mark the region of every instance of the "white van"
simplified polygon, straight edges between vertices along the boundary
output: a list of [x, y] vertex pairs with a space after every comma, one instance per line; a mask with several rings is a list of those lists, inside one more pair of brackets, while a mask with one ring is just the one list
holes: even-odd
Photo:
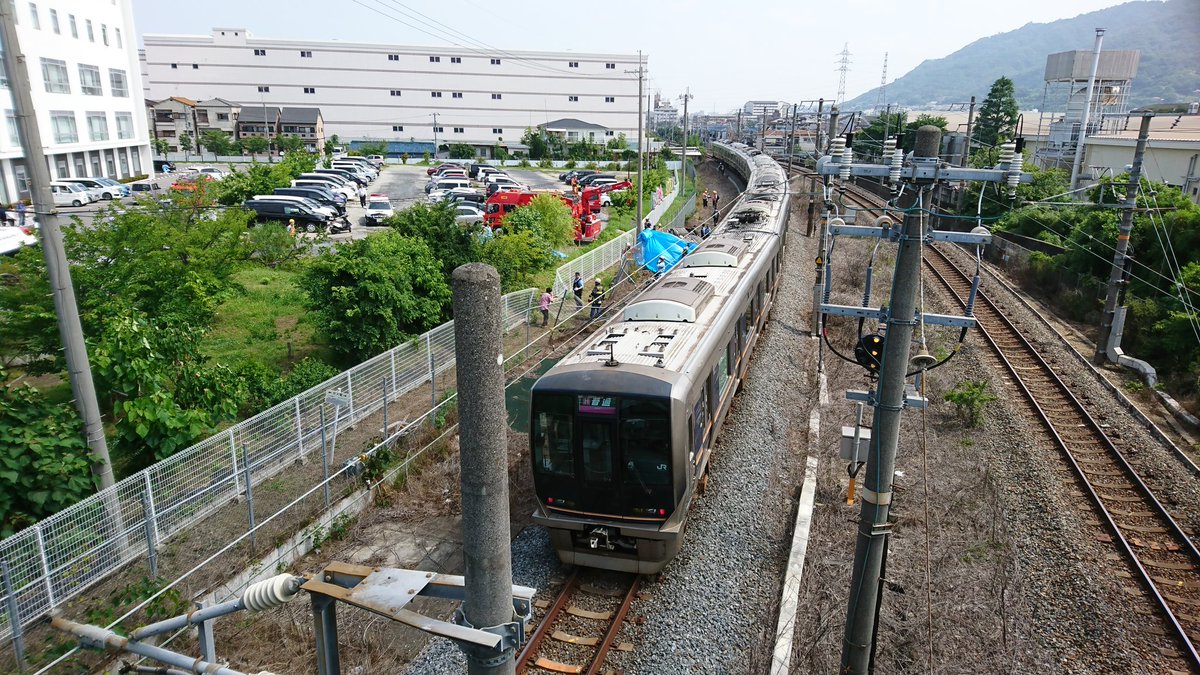
[[335, 180], [331, 178], [326, 179], [314, 178], [302, 178], [291, 181], [291, 187], [322, 187], [341, 194], [345, 196], [348, 201], [357, 200], [357, 190], [339, 183]]
[[50, 185], [55, 206], [73, 206], [78, 207], [92, 202], [96, 200], [95, 196], [86, 188], [81, 184], [58, 181], [54, 181]]
[[309, 199], [305, 197], [285, 195], [257, 195], [252, 198], [256, 200], [281, 201], [285, 201], [291, 203], [303, 204], [313, 211], [318, 213], [330, 219], [335, 219], [338, 214], [334, 208], [322, 205], [314, 200]]
[[439, 178], [434, 182], [431, 191], [435, 190], [444, 191], [454, 189], [465, 188], [469, 189], [471, 187], [469, 179], [464, 177], [460, 178], [455, 177]]

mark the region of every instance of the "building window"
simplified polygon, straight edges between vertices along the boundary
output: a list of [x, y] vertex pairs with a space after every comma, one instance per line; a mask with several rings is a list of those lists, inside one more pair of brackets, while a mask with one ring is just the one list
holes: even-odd
[[15, 111], [11, 110], [7, 110], [6, 113], [8, 125], [8, 131], [10, 144], [14, 146], [20, 146], [19, 131]]
[[579, 63], [577, 62], [568, 62], [568, 66], [571, 68], [577, 68], [579, 67]]
[[393, 125], [392, 127], [392, 131], [395, 132], [402, 132], [405, 130], [404, 129], [403, 125]]
[[606, 130], [605, 135], [609, 137], [614, 136], [614, 131], [610, 130]]
[[110, 69], [110, 76], [111, 92], [114, 97], [128, 97], [127, 80], [125, 70]]
[[315, 94], [315, 88], [313, 87], [304, 87], [303, 90], [305, 94]]
[[52, 31], [56, 34], [60, 34], [60, 27], [57, 12], [55, 9], [50, 9], [49, 13], [51, 24]]
[[497, 134], [498, 135], [503, 133], [503, 129], [501, 128], [493, 128], [492, 131], [493, 134]]
[[193, 69], [196, 70], [198, 69], [198, 64], [193, 63], [192, 66]]
[[300, 51], [300, 57], [303, 58], [311, 58], [312, 56], [312, 52], [310, 51]]
[[492, 100], [501, 100], [502, 98], [502, 94], [496, 93], [492, 93], [491, 96]]
[[216, 113], [216, 117], [218, 121], [229, 121], [229, 113]]
[[396, 97], [401, 96], [402, 94], [401, 90], [391, 90], [389, 95]]
[[429, 62], [435, 63], [439, 63], [440, 61], [440, 57], [438, 56], [429, 56]]
[[453, 130], [454, 133], [459, 134], [464, 133], [464, 128], [462, 127], [454, 127]]
[[614, 103], [615, 101], [615, 97], [611, 96], [606, 96], [605, 98], [605, 102], [608, 103]]
[[86, 29], [87, 37], [90, 42], [95, 42], [93, 29], [93, 25], [91, 20], [85, 20], [85, 25]]
[[436, 98], [441, 98], [442, 96], [442, 92], [438, 91], [432, 91], [431, 93], [431, 97]]
[[571, 102], [578, 102], [579, 98], [580, 97], [576, 96], [573, 95], [568, 97], [570, 103]]
[[440, 126], [434, 126], [433, 129], [435, 133], [442, 133], [444, 132], [444, 128]]
[[106, 116], [104, 112], [87, 112], [86, 115], [89, 133], [89, 137], [91, 141], [105, 141], [109, 139], [109, 134]]
[[78, 39], [79, 36], [77, 26], [75, 15], [71, 14], [68, 17], [68, 21], [71, 34], [72, 37]]
[[133, 138], [133, 121], [131, 113], [123, 112], [117, 112], [115, 115], [117, 130], [117, 139], [128, 139]]
[[257, 56], [265, 56], [266, 54], [266, 50], [264, 49], [254, 49], [254, 55]]
[[616, 64], [614, 63], [606, 63], [605, 65], [606, 69], [614, 69], [616, 68]]
[[53, 136], [56, 143], [71, 143], [78, 142], [78, 135], [76, 125], [75, 113], [72, 111], [53, 111], [50, 113], [53, 132]]
[[453, 92], [452, 94], [452, 98], [459, 99], [463, 98], [463, 94], [460, 92]]
[[99, 68], [95, 66], [83, 64], [79, 64], [79, 69], [81, 90], [83, 94], [88, 95], [96, 96], [103, 95]]
[[36, 3], [30, 2], [29, 7], [31, 18], [31, 24], [34, 29], [40, 30], [40, 21], [37, 7]]
[[178, 68], [178, 64], [176, 63], [172, 63], [171, 65], [171, 69], [176, 69]]
[[[6, 68], [2, 60], [0, 60], [0, 88], [9, 88], [9, 83]], [[2, 49], [0, 49], [0, 56], [2, 56]]]
[[269, 90], [270, 92], [269, 86], [265, 86], [259, 85], [257, 89], [259, 93], [269, 93]]
[[451, 63], [456, 64], [461, 64], [461, 57], [451, 57]]
[[123, 45], [120, 28], [114, 28], [114, 33], [116, 45], [119, 48], [123, 48]]
[[60, 60], [42, 58], [41, 62], [46, 91], [50, 93], [70, 93], [69, 79], [65, 62]]
[[497, 58], [490, 59], [491, 65], [501, 65], [501, 60]]
[[106, 24], [101, 24], [101, 30], [102, 42], [105, 46], [109, 46], [108, 33]]
[[388, 56], [388, 60], [391, 61], [399, 61], [399, 55], [397, 54], [389, 54]]

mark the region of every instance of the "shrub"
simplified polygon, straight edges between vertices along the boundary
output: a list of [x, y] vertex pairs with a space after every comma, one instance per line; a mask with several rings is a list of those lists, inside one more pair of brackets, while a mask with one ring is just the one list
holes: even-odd
[[998, 398], [987, 391], [988, 385], [987, 380], [964, 380], [944, 395], [944, 399], [950, 402], [955, 406], [960, 417], [971, 427], [977, 427], [982, 423], [984, 407], [989, 403], [994, 401]]
[[542, 158], [538, 163], [538, 168], [553, 168], [553, 161], [549, 158]]
[[568, 169], [572, 169], [576, 168], [576, 161], [573, 159], [569, 159], [564, 164], [563, 168]]

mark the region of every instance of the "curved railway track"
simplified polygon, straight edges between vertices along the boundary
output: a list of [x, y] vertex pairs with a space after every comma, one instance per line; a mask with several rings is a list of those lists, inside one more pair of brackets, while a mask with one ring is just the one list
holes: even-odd
[[[616, 643], [616, 639], [640, 586], [641, 575], [605, 573], [574, 568], [553, 602], [536, 608], [544, 610], [544, 614], [516, 659], [516, 673], [573, 673], [599, 675], [610, 650], [630, 651], [633, 645]], [[575, 634], [587, 631], [586, 635]]]
[[[1105, 539], [1121, 552], [1118, 557], [1128, 565], [1130, 578], [1135, 578], [1177, 642], [1181, 657], [1195, 673], [1200, 671], [1200, 557], [1196, 545], [1160, 502], [1101, 424], [1096, 421], [1035, 347], [982, 290], [978, 290], [974, 307], [978, 330], [1024, 396], [1025, 402], [1058, 448], [1108, 533]], [[925, 246], [924, 267], [964, 306], [971, 287], [971, 276], [959, 268], [938, 246]], [[862, 207], [880, 207], [881, 198], [852, 184], [843, 192]]]

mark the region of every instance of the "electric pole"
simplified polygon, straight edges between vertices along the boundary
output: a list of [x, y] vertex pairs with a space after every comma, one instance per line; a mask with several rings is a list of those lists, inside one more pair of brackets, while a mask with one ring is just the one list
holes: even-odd
[[1070, 186], [1072, 192], [1077, 189], [1084, 152], [1091, 109], [1093, 102], [1093, 96], [1101, 53], [1101, 48], [1105, 29], [1098, 27], [1095, 31], [1095, 39], [1093, 55], [1087, 91], [1087, 97], [1082, 115], [1072, 167]]
[[794, 144], [795, 130], [797, 115], [797, 104], [793, 104], [792, 109], [791, 122], [790, 120], [788, 139], [786, 146], [788, 154], [788, 165], [787, 169], [789, 176], [791, 172], [794, 152]]
[[1106, 362], [1108, 342], [1112, 333], [1113, 323], [1120, 291], [1124, 284], [1124, 272], [1132, 225], [1132, 220], [1136, 205], [1136, 199], [1139, 188], [1145, 150], [1148, 140], [1152, 113], [1143, 113], [1125, 197], [1121, 206], [1122, 211], [1117, 242], [1108, 284], [1099, 337], [1093, 359], [1093, 363], [1100, 365]]
[[40, 238], [51, 288], [75, 406], [84, 424], [86, 440], [92, 455], [92, 473], [97, 478], [101, 491], [114, 485], [114, 478], [82, 329], [58, 216], [50, 190], [51, 180], [32, 99], [27, 61], [19, 45], [12, 3], [0, 2], [0, 41], [3, 45], [3, 63], [10, 79], [14, 110], [27, 169], [29, 173], [31, 201], [40, 226]]
[[637, 140], [638, 148], [637, 152], [638, 160], [637, 183], [637, 207], [635, 231], [640, 231], [643, 219], [643, 153], [644, 145], [643, 136], [644, 118], [643, 101], [644, 97], [643, 88], [645, 70], [642, 57], [642, 50], [638, 51], [638, 67], [636, 71], [623, 71], [627, 73], [636, 73], [638, 77], [638, 127]]
[[765, 152], [765, 139], [767, 128], [767, 112], [764, 108], [762, 119], [760, 133], [760, 152]]
[[433, 121], [433, 129], [434, 145], [433, 158], [436, 159], [438, 150], [438, 117], [439, 113], [435, 112], [432, 113]]
[[[923, 407], [926, 401], [908, 386], [909, 369], [920, 372], [937, 361], [924, 350], [910, 361], [911, 344], [916, 325], [940, 325], [968, 329], [976, 324], [971, 316], [948, 316], [925, 313], [918, 303], [922, 249], [926, 242], [943, 241], [979, 246], [989, 243], [991, 234], [982, 228], [968, 233], [936, 230], [925, 225], [929, 200], [940, 181], [974, 180], [1006, 183], [1011, 198], [1020, 182], [1029, 182], [1033, 176], [1021, 172], [1021, 154], [1012, 142], [1004, 144], [997, 169], [967, 169], [944, 166], [938, 158], [942, 130], [929, 125], [918, 128], [912, 161], [905, 165], [903, 151], [890, 142], [882, 164], [855, 164], [853, 155], [840, 135], [831, 142], [831, 155], [822, 159], [817, 168], [819, 174], [846, 182], [853, 176], [872, 176], [889, 185], [893, 195], [902, 194], [903, 223], [898, 227], [887, 221], [877, 221], [874, 226], [847, 225], [836, 218], [826, 224], [829, 236], [864, 236], [900, 242], [893, 275], [892, 294], [885, 308], [829, 304], [828, 295], [832, 286], [827, 259], [824, 279], [825, 301], [819, 305], [820, 315], [872, 319], [887, 327], [882, 335], [865, 335], [856, 348], [856, 362], [879, 377], [875, 391], [847, 391], [847, 399], [869, 403], [875, 407], [870, 438], [865, 449], [865, 480], [847, 608], [840, 673], [844, 675], [866, 675], [869, 671], [882, 595], [882, 574], [891, 527], [889, 517], [902, 411], [906, 406]], [[854, 457], [859, 455], [859, 441], [854, 440]], [[973, 306], [974, 289], [965, 306]], [[855, 427], [853, 439], [859, 439], [861, 430]], [[819, 265], [828, 252], [823, 245]]]
[[685, 166], [686, 160], [686, 152], [688, 141], [688, 100], [693, 97], [690, 94], [690, 87], [687, 87], [684, 94], [680, 97], [683, 101], [683, 119], [682, 123], [683, 139], [681, 147], [681, 167]]
[[736, 133], [736, 141], [741, 143], [741, 130], [742, 110], [739, 110], [737, 114]]
[[823, 155], [822, 140], [821, 128], [824, 115], [823, 109], [824, 103], [824, 98], [819, 98], [816, 119], [816, 130], [814, 146], [814, 156], [819, 158]]

